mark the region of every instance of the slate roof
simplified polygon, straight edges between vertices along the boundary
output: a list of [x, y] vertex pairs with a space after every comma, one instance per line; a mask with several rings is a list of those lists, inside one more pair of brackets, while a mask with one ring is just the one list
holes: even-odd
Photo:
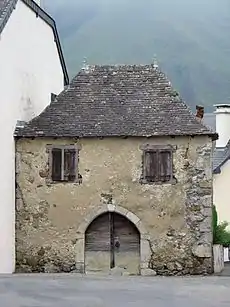
[[8, 19], [12, 12], [17, 1], [18, 0], [0, 0], [0, 33], [1, 33], [5, 25], [8, 20]]
[[230, 158], [230, 143], [228, 143], [226, 147], [221, 149], [222, 148], [217, 148], [214, 150], [213, 159], [213, 172], [216, 173], [220, 173], [221, 170], [220, 169]]
[[[31, 9], [36, 13], [36, 15], [43, 19], [48, 25], [52, 27], [54, 35], [54, 39], [56, 43], [63, 72], [65, 85], [69, 85], [69, 79], [67, 70], [61, 46], [57, 29], [55, 21], [39, 6], [32, 0], [20, 0], [22, 1]], [[9, 19], [13, 11], [16, 7], [16, 5], [19, 0], [0, 0], [0, 35], [3, 30]]]
[[118, 65], [116, 66], [90, 66], [81, 71], [72, 81], [69, 87], [62, 92], [41, 114], [30, 122], [22, 129], [18, 129], [15, 133], [16, 136], [31, 137], [41, 136], [56, 137], [95, 137], [118, 136], [142, 136], [146, 137], [155, 136], [209, 135], [215, 139], [217, 135], [196, 119], [194, 115], [171, 86], [171, 84], [163, 73], [153, 65]]

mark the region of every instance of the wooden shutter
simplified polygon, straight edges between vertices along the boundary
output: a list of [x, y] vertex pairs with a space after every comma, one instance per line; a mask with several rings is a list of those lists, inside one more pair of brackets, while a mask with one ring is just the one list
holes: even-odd
[[166, 182], [171, 180], [172, 178], [172, 152], [170, 151], [160, 151], [159, 154], [159, 167], [160, 181], [162, 182]]
[[144, 168], [145, 170], [144, 175], [145, 179], [151, 182], [154, 182], [158, 180], [158, 165], [157, 152], [155, 151], [146, 151], [145, 153], [144, 164]]
[[67, 181], [74, 181], [76, 177], [76, 150], [74, 149], [65, 149], [64, 154], [64, 180]]
[[52, 180], [55, 181], [61, 181], [62, 177], [61, 172], [62, 174], [62, 150], [57, 148], [54, 148], [52, 151]]

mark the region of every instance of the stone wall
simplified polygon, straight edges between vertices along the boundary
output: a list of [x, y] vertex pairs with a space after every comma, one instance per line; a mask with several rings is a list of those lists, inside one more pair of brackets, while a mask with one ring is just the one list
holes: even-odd
[[[116, 138], [72, 140], [68, 139], [59, 140], [38, 138], [33, 140], [21, 139], [17, 141], [17, 160], [16, 239], [17, 261], [17, 271], [24, 272], [67, 272], [76, 271], [76, 248], [78, 240], [78, 229], [87, 216], [93, 217], [107, 202], [125, 209], [135, 214], [144, 226], [149, 236], [147, 242], [151, 252], [145, 269], [151, 269], [160, 275], [206, 274], [213, 272], [212, 257], [212, 231], [211, 227], [212, 203], [212, 171], [211, 164], [212, 142], [208, 137], [179, 137], [177, 138], [158, 138], [150, 139], [136, 138], [120, 139]], [[142, 152], [139, 147], [144, 143], [157, 144], [170, 144], [176, 146], [173, 158], [174, 173], [176, 180], [176, 184], [148, 185], [139, 183], [142, 170]], [[48, 154], [46, 150], [47, 144], [60, 144], [64, 145], [78, 143], [81, 147], [79, 159], [79, 172], [82, 177], [82, 183], [60, 183], [52, 184], [47, 181], [48, 167]]]

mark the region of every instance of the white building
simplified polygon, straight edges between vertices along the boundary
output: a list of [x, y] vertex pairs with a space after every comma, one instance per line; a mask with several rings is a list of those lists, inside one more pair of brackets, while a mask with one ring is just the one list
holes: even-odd
[[217, 208], [218, 216], [218, 220], [221, 222], [226, 221], [230, 223], [230, 104], [220, 104], [215, 106], [216, 108], [215, 114], [212, 115], [210, 114], [205, 117], [205, 123], [211, 126], [219, 134], [219, 138], [216, 142], [216, 147], [214, 152], [213, 163], [213, 202]]
[[1, 118], [0, 123], [1, 148], [0, 161], [1, 170], [0, 177], [0, 193], [1, 197], [0, 210], [0, 273], [13, 273], [15, 266], [15, 162], [14, 133], [17, 122], [22, 121], [27, 121], [41, 112], [51, 102], [51, 93], [59, 94], [68, 83], [68, 76], [56, 27], [54, 20], [39, 6], [39, 0], [35, 1], [29, 0], [0, 0], [0, 114]]
[[218, 213], [218, 217], [220, 221], [226, 221], [230, 223], [230, 105], [226, 104], [216, 105], [216, 130], [219, 135], [219, 139], [216, 143], [216, 147], [213, 162], [214, 181], [213, 182], [213, 201], [217, 208]]

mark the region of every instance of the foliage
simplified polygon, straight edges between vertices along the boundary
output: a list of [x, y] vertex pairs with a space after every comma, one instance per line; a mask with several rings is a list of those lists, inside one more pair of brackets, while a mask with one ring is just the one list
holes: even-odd
[[214, 240], [215, 242], [217, 228], [218, 224], [218, 218], [217, 211], [215, 205], [213, 205], [212, 210], [212, 219], [213, 235]]
[[222, 222], [218, 224], [218, 217], [217, 213], [216, 208], [217, 207], [213, 206], [213, 243], [216, 244], [220, 244], [226, 247], [230, 245], [230, 231], [227, 230], [228, 224], [229, 226], [228, 222]]

